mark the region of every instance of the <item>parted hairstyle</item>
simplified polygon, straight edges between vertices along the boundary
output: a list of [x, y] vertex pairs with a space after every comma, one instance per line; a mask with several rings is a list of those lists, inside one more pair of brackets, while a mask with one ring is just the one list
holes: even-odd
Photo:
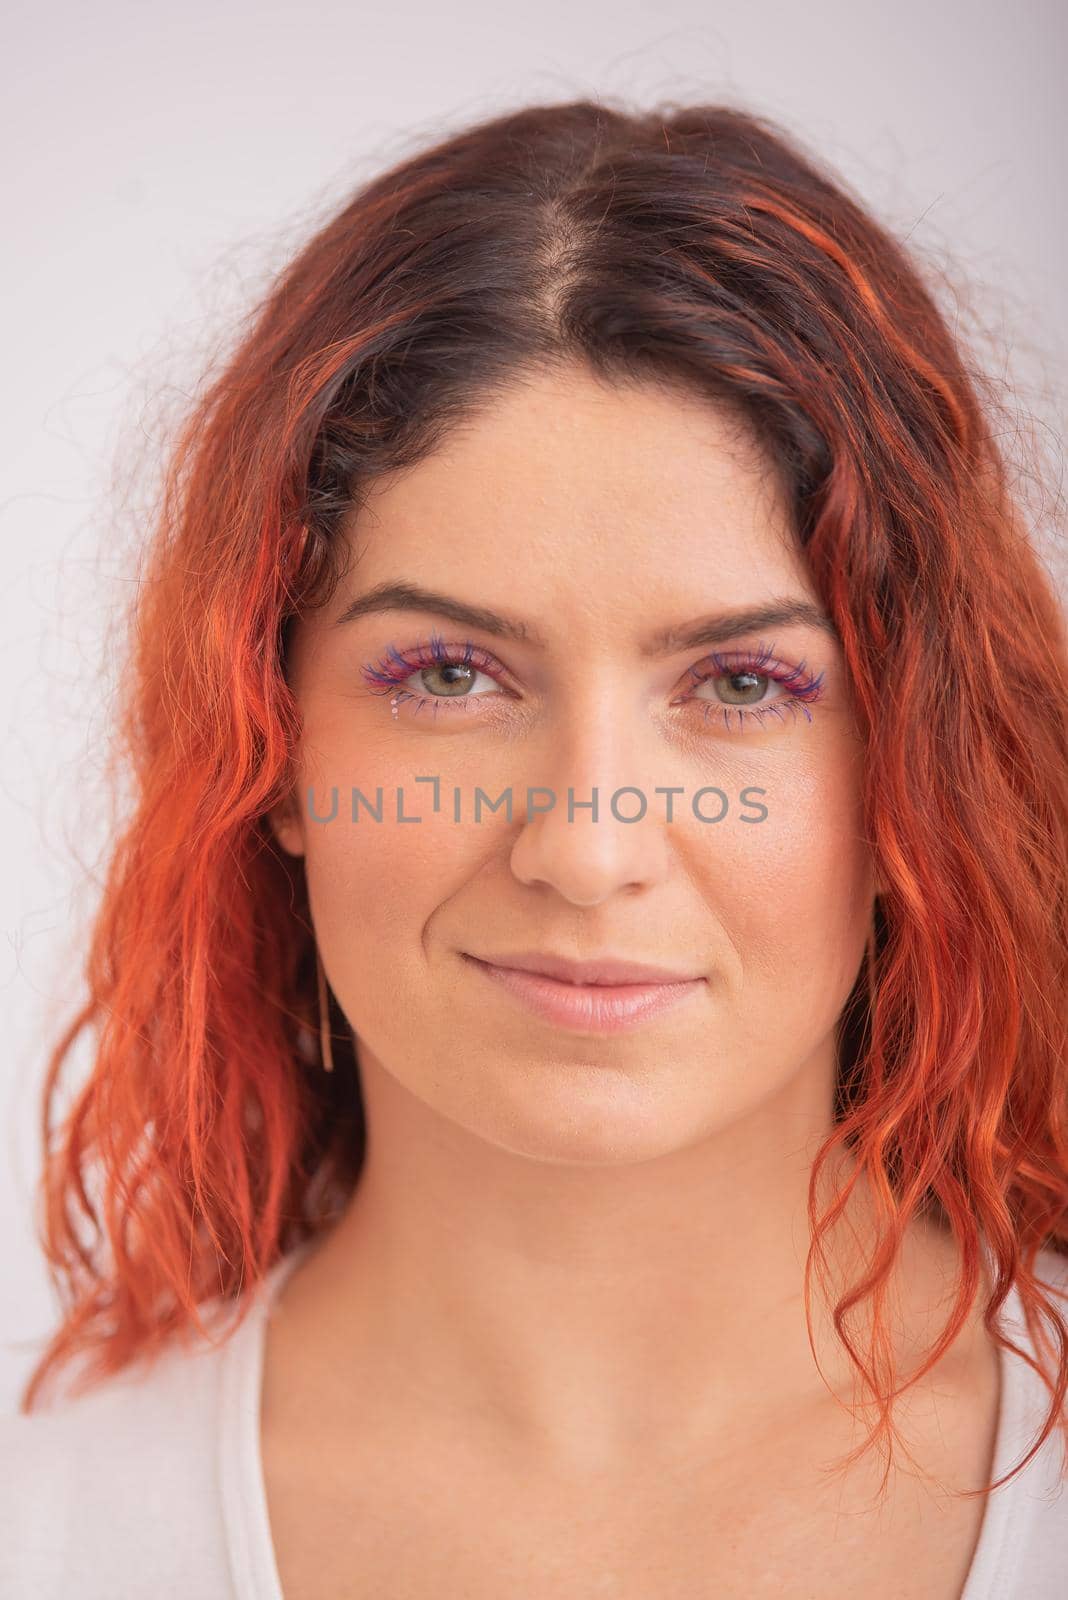
[[[839, 1025], [835, 1123], [812, 1168], [804, 1300], [849, 1187], [821, 1214], [816, 1203], [822, 1164], [847, 1147], [871, 1181], [880, 1225], [869, 1271], [835, 1307], [836, 1326], [878, 1407], [870, 1443], [893, 1439], [894, 1376], [880, 1297], [909, 1221], [922, 1210], [953, 1230], [962, 1258], [954, 1310], [917, 1380], [953, 1342], [976, 1298], [984, 1240], [993, 1266], [988, 1329], [1014, 1282], [1042, 1348], [1050, 1414], [1023, 1464], [1065, 1416], [1068, 1334], [1063, 1307], [1036, 1270], [1039, 1249], [1068, 1254], [1068, 672], [1064, 611], [1029, 529], [999, 436], [999, 394], [949, 327], [925, 268], [796, 139], [770, 120], [724, 104], [633, 110], [598, 99], [521, 108], [465, 128], [368, 181], [298, 251], [250, 314], [220, 368], [187, 408], [166, 458], [132, 616], [113, 751], [132, 789], [87, 943], [84, 999], [50, 1055], [43, 1097], [38, 1231], [64, 1314], [21, 1395], [27, 1412], [57, 1369], [79, 1358], [78, 1391], [203, 1329], [199, 1307], [217, 1295], [238, 1305], [282, 1254], [335, 1221], [359, 1177], [365, 1144], [355, 1041], [330, 996], [335, 1072], [318, 1071], [315, 946], [302, 861], [277, 848], [266, 815], [294, 786], [301, 721], [284, 670], [290, 622], [330, 599], [341, 573], [343, 523], [377, 474], [420, 461], [460, 422], [529, 370], [579, 362], [608, 381], [680, 384], [744, 416], [779, 469], [810, 578], [837, 627], [866, 754], [863, 805], [882, 883], [865, 960]], [[91, 1070], [60, 1116], [63, 1066], [83, 1029], [92, 1030]], [[843, 1318], [869, 1295], [876, 1314], [868, 1350], [856, 1348]]]

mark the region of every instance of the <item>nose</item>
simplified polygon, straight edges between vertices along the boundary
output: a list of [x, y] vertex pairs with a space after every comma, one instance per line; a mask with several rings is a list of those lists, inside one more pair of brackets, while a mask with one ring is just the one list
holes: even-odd
[[575, 906], [595, 906], [619, 892], [647, 888], [664, 879], [670, 868], [666, 796], [655, 789], [674, 782], [671, 776], [655, 772], [648, 745], [602, 712], [597, 720], [558, 739], [546, 778], [531, 779], [530, 808], [526, 791], [516, 797], [525, 820], [511, 851], [511, 868], [518, 880], [529, 885], [546, 884]]

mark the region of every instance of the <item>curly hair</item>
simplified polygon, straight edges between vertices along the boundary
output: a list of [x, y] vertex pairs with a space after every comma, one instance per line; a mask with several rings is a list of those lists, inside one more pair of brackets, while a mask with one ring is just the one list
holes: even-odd
[[[21, 1398], [30, 1411], [49, 1373], [83, 1356], [82, 1387], [203, 1328], [198, 1308], [212, 1294], [239, 1302], [281, 1255], [334, 1221], [359, 1177], [366, 1137], [354, 1039], [333, 1012], [335, 1072], [317, 1072], [315, 947], [302, 862], [276, 848], [266, 815], [293, 787], [301, 720], [285, 674], [289, 624], [330, 597], [340, 577], [341, 525], [375, 475], [420, 461], [461, 421], [526, 370], [578, 361], [608, 381], [676, 384], [741, 412], [781, 471], [798, 544], [840, 637], [866, 753], [863, 808], [883, 884], [866, 961], [841, 1019], [834, 1125], [812, 1168], [805, 1292], [849, 1189], [822, 1216], [815, 1207], [822, 1164], [847, 1149], [871, 1182], [881, 1231], [868, 1273], [835, 1308], [835, 1325], [880, 1407], [875, 1439], [892, 1430], [893, 1377], [879, 1298], [910, 1220], [923, 1209], [953, 1231], [962, 1261], [955, 1310], [917, 1379], [951, 1346], [981, 1288], [981, 1253], [993, 1264], [987, 1330], [1014, 1283], [1051, 1365], [1049, 1414], [1034, 1453], [1063, 1415], [1068, 1378], [1068, 1329], [1035, 1269], [1041, 1248], [1068, 1254], [1068, 654], [1062, 605], [1030, 535], [999, 439], [994, 384], [971, 367], [916, 259], [793, 137], [769, 120], [725, 104], [636, 110], [585, 100], [518, 109], [464, 128], [365, 184], [297, 252], [250, 314], [225, 361], [182, 418], [165, 465], [123, 676], [115, 759], [134, 776], [133, 801], [113, 849], [85, 960], [86, 996], [50, 1056], [42, 1103], [41, 1244], [66, 1309]], [[92, 1071], [60, 1118], [62, 1066], [84, 1028], [93, 1029]], [[870, 1295], [876, 1312], [867, 1360], [845, 1333], [844, 1313]]]

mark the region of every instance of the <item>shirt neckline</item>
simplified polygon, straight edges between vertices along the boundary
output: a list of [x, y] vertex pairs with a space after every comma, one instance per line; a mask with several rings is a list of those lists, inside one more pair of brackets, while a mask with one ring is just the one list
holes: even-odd
[[[236, 1600], [284, 1600], [269, 1518], [261, 1443], [260, 1415], [267, 1322], [274, 1302], [285, 1280], [316, 1241], [310, 1238], [286, 1254], [262, 1279], [244, 1323], [223, 1348], [218, 1436], [218, 1463], [225, 1535]], [[1041, 1458], [1039, 1454], [1013, 1480], [988, 1494], [976, 1546], [959, 1600], [1003, 1600], [1021, 1548], [1026, 1544], [1029, 1519], [1034, 1515], [1035, 1501], [1026, 1493], [1029, 1476]], [[999, 1392], [991, 1482], [1007, 1472], [1031, 1442], [1029, 1401], [1038, 1380], [1026, 1364], [999, 1347]], [[1028, 1351], [1032, 1350], [1017, 1286], [1013, 1282], [999, 1315], [1000, 1328]], [[1017, 1537], [1009, 1542], [1010, 1528]]]
[[284, 1282], [316, 1241], [311, 1237], [282, 1257], [263, 1277], [244, 1321], [223, 1347], [218, 1430], [218, 1467], [226, 1546], [236, 1600], [284, 1600], [269, 1518], [261, 1443], [261, 1407], [267, 1322], [273, 1305]]
[[[1022, 1551], [1028, 1547], [1030, 1527], [1039, 1502], [1031, 1491], [1042, 1460], [1058, 1437], [1055, 1430], [1028, 1464], [1012, 1480], [988, 1494], [975, 1550], [959, 1600], [999, 1600], [1013, 1593], [1013, 1581]], [[1000, 1382], [995, 1447], [990, 1481], [995, 1481], [1017, 1464], [1033, 1443], [1036, 1404], [1048, 1402], [1048, 1392], [1038, 1376], [1019, 1356], [999, 1347]], [[999, 1329], [1030, 1355], [1035, 1355], [1017, 1285], [1013, 1282], [999, 1313]]]

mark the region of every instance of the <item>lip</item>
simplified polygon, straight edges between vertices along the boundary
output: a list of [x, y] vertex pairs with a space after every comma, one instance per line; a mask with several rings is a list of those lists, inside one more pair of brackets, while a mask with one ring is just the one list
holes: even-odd
[[656, 965], [606, 957], [582, 961], [576, 961], [536, 951], [518, 951], [491, 957], [471, 957], [498, 968], [516, 969], [556, 979], [562, 982], [577, 985], [617, 986], [639, 984], [660, 984], [686, 982], [701, 978], [703, 974], [664, 968]]
[[585, 1034], [610, 1035], [626, 1032], [649, 1023], [705, 988], [704, 977], [621, 983], [577, 983], [530, 970], [488, 962], [464, 952], [464, 958], [481, 971], [506, 994], [554, 1026]]

